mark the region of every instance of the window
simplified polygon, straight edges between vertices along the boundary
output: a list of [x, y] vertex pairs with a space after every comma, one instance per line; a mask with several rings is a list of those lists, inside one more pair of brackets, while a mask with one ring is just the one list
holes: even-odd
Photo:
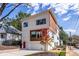
[[36, 25], [46, 24], [46, 19], [44, 18], [42, 19], [36, 20]]
[[0, 29], [2, 26], [2, 24], [0, 24]]
[[3, 34], [1, 34], [1, 38], [5, 38], [5, 35]]
[[28, 27], [28, 22], [25, 22], [23, 23], [24, 27]]
[[31, 32], [31, 37], [35, 38], [36, 36], [36, 32], [32, 31], [34, 32]]
[[31, 37], [31, 39], [29, 40], [34, 41], [40, 41], [42, 36], [41, 37], [42, 33], [41, 31], [31, 31], [30, 35]]

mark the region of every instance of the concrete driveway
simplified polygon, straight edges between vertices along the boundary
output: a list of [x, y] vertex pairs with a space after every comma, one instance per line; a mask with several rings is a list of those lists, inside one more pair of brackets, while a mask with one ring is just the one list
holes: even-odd
[[10, 49], [12, 50], [8, 50], [0, 51], [0, 56], [22, 56], [31, 54], [40, 52], [44, 52], [42, 51], [38, 51], [26, 50], [14, 49]]

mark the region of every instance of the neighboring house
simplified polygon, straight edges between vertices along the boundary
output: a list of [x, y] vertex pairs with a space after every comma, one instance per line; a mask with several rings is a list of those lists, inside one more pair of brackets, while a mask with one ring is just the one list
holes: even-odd
[[14, 40], [12, 39], [17, 40], [21, 39], [21, 32], [12, 26], [4, 25], [0, 24], [0, 43], [1, 45], [3, 41], [8, 40]]
[[[56, 21], [56, 19], [54, 15], [51, 11], [52, 10], [49, 10], [42, 12], [38, 14], [33, 15], [26, 18], [22, 21], [22, 48], [34, 50], [45, 50], [43, 49], [49, 50], [54, 48], [60, 45], [59, 32], [59, 27]], [[50, 44], [46, 44], [46, 48], [43, 44], [39, 43], [43, 40], [43, 36], [44, 38], [46, 35], [50, 36], [48, 37], [52, 39], [51, 40]], [[45, 39], [47, 39], [46, 37]]]

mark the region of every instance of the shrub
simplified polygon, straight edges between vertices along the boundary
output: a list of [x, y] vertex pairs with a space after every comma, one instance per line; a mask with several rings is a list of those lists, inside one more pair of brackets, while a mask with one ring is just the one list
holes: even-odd
[[66, 52], [61, 52], [60, 51], [59, 56], [65, 56], [66, 54]]
[[21, 41], [22, 40], [16, 40], [18, 41], [14, 40], [6, 40], [4, 41], [3, 41], [2, 45], [12, 46], [16, 46], [20, 45]]

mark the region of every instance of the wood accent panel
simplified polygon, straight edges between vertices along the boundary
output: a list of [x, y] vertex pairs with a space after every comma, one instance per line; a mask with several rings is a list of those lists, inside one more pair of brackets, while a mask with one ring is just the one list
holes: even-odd
[[51, 14], [50, 16], [50, 20], [49, 23], [51, 24], [49, 24], [52, 29], [52, 31], [56, 33], [57, 31], [57, 25], [55, 21], [54, 22], [54, 18], [52, 18]]
[[[47, 29], [45, 27], [44, 29], [40, 29], [34, 30], [30, 30], [30, 41], [41, 41], [42, 40], [42, 36], [43, 37], [47, 35]], [[41, 32], [42, 33], [40, 37], [40, 38], [35, 38], [31, 37], [31, 32], [33, 32], [34, 31]]]

